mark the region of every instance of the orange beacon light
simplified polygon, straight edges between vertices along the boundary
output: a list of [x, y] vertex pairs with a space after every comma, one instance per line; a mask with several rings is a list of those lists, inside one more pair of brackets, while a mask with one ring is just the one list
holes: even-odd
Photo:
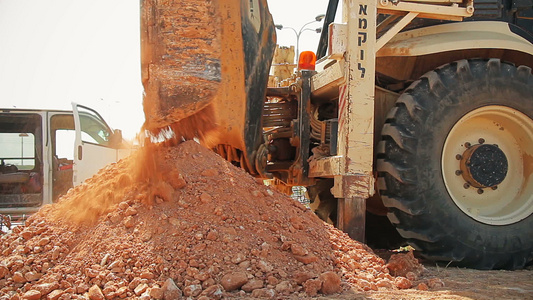
[[316, 58], [316, 56], [314, 52], [310, 51], [305, 51], [300, 54], [299, 58], [298, 67], [299, 70], [315, 70]]

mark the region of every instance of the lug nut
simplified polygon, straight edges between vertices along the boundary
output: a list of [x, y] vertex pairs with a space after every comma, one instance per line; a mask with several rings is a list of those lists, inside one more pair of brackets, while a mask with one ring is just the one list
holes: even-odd
[[459, 176], [460, 175], [463, 173], [461, 170], [456, 170], [455, 173], [455, 175]]
[[484, 190], [480, 188], [477, 190], [478, 195], [479, 194], [483, 194], [484, 192]]
[[462, 159], [462, 155], [458, 154], [457, 153], [456, 158], [457, 160], [461, 160]]
[[464, 145], [466, 148], [470, 148], [471, 147], [471, 143], [467, 142], [466, 141]]
[[466, 189], [468, 189], [470, 186], [470, 184], [468, 183], [466, 183], [462, 186]]
[[484, 144], [485, 142], [486, 141], [482, 138], [481, 138], [478, 140], [479, 144]]

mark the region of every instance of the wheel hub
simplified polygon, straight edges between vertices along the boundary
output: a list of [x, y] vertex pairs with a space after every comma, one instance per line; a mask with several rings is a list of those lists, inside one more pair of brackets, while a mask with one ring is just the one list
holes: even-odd
[[497, 145], [483, 144], [478, 144], [468, 148], [463, 154], [460, 164], [461, 173], [465, 181], [472, 186], [478, 188], [484, 188], [495, 187], [505, 179], [508, 169], [508, 162], [505, 154]]
[[474, 220], [491, 225], [509, 225], [520, 221], [533, 214], [533, 146], [533, 119], [526, 115], [510, 107], [495, 105], [489, 105], [472, 110], [463, 116], [456, 122], [447, 135], [443, 148], [441, 165], [443, 178], [449, 195], [459, 209]]

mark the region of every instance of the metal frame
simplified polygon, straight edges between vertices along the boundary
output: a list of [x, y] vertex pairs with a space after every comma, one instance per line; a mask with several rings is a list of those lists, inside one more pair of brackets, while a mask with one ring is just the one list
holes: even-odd
[[[309, 163], [311, 177], [333, 177], [335, 184], [331, 190], [333, 195], [339, 199], [338, 212], [338, 227], [346, 232], [353, 238], [364, 242], [366, 199], [374, 194], [374, 176], [373, 172], [374, 146], [374, 112], [376, 52], [380, 49], [416, 17], [451, 20], [460, 20], [473, 14], [473, 2], [469, 0], [460, 4], [457, 0], [449, 0], [399, 1], [382, 0], [378, 1], [354, 0], [343, 0], [343, 24], [330, 24], [330, 40], [334, 43], [329, 46], [330, 58], [343, 61], [344, 69], [329, 67], [312, 78], [313, 93], [326, 94], [333, 89], [338, 88], [339, 100], [339, 117], [337, 155], [314, 160]], [[378, 26], [380, 30], [395, 22], [388, 30], [377, 38], [377, 26], [376, 22], [378, 13], [400, 15], [401, 19], [394, 16]]]

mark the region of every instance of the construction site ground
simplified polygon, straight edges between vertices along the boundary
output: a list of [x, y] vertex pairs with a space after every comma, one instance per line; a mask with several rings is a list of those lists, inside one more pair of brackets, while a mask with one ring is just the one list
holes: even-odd
[[401, 290], [383, 290], [367, 293], [360, 298], [363, 299], [429, 299], [460, 299], [464, 300], [471, 299], [481, 300], [498, 299], [533, 299], [533, 269], [530, 267], [523, 270], [508, 271], [504, 270], [476, 270], [463, 268], [439, 266], [430, 262], [424, 264], [426, 271], [426, 276], [432, 277], [436, 277], [442, 280], [444, 286], [425, 291], [413, 289]]
[[[380, 289], [379, 291], [363, 292], [351, 290], [339, 295], [323, 296], [315, 298], [324, 300], [328, 299], [350, 300], [348, 299], [361, 300], [368, 300], [372, 299], [381, 300], [476, 300], [510, 299], [518, 300], [523, 299], [533, 299], [533, 268], [530, 267], [523, 270], [510, 271], [502, 270], [476, 270], [463, 268], [439, 266], [433, 263], [428, 262], [424, 264], [428, 276], [432, 276], [440, 278], [444, 284], [444, 286], [425, 291], [414, 289], [395, 290], [385, 289]], [[291, 299], [299, 299], [295, 297]]]

